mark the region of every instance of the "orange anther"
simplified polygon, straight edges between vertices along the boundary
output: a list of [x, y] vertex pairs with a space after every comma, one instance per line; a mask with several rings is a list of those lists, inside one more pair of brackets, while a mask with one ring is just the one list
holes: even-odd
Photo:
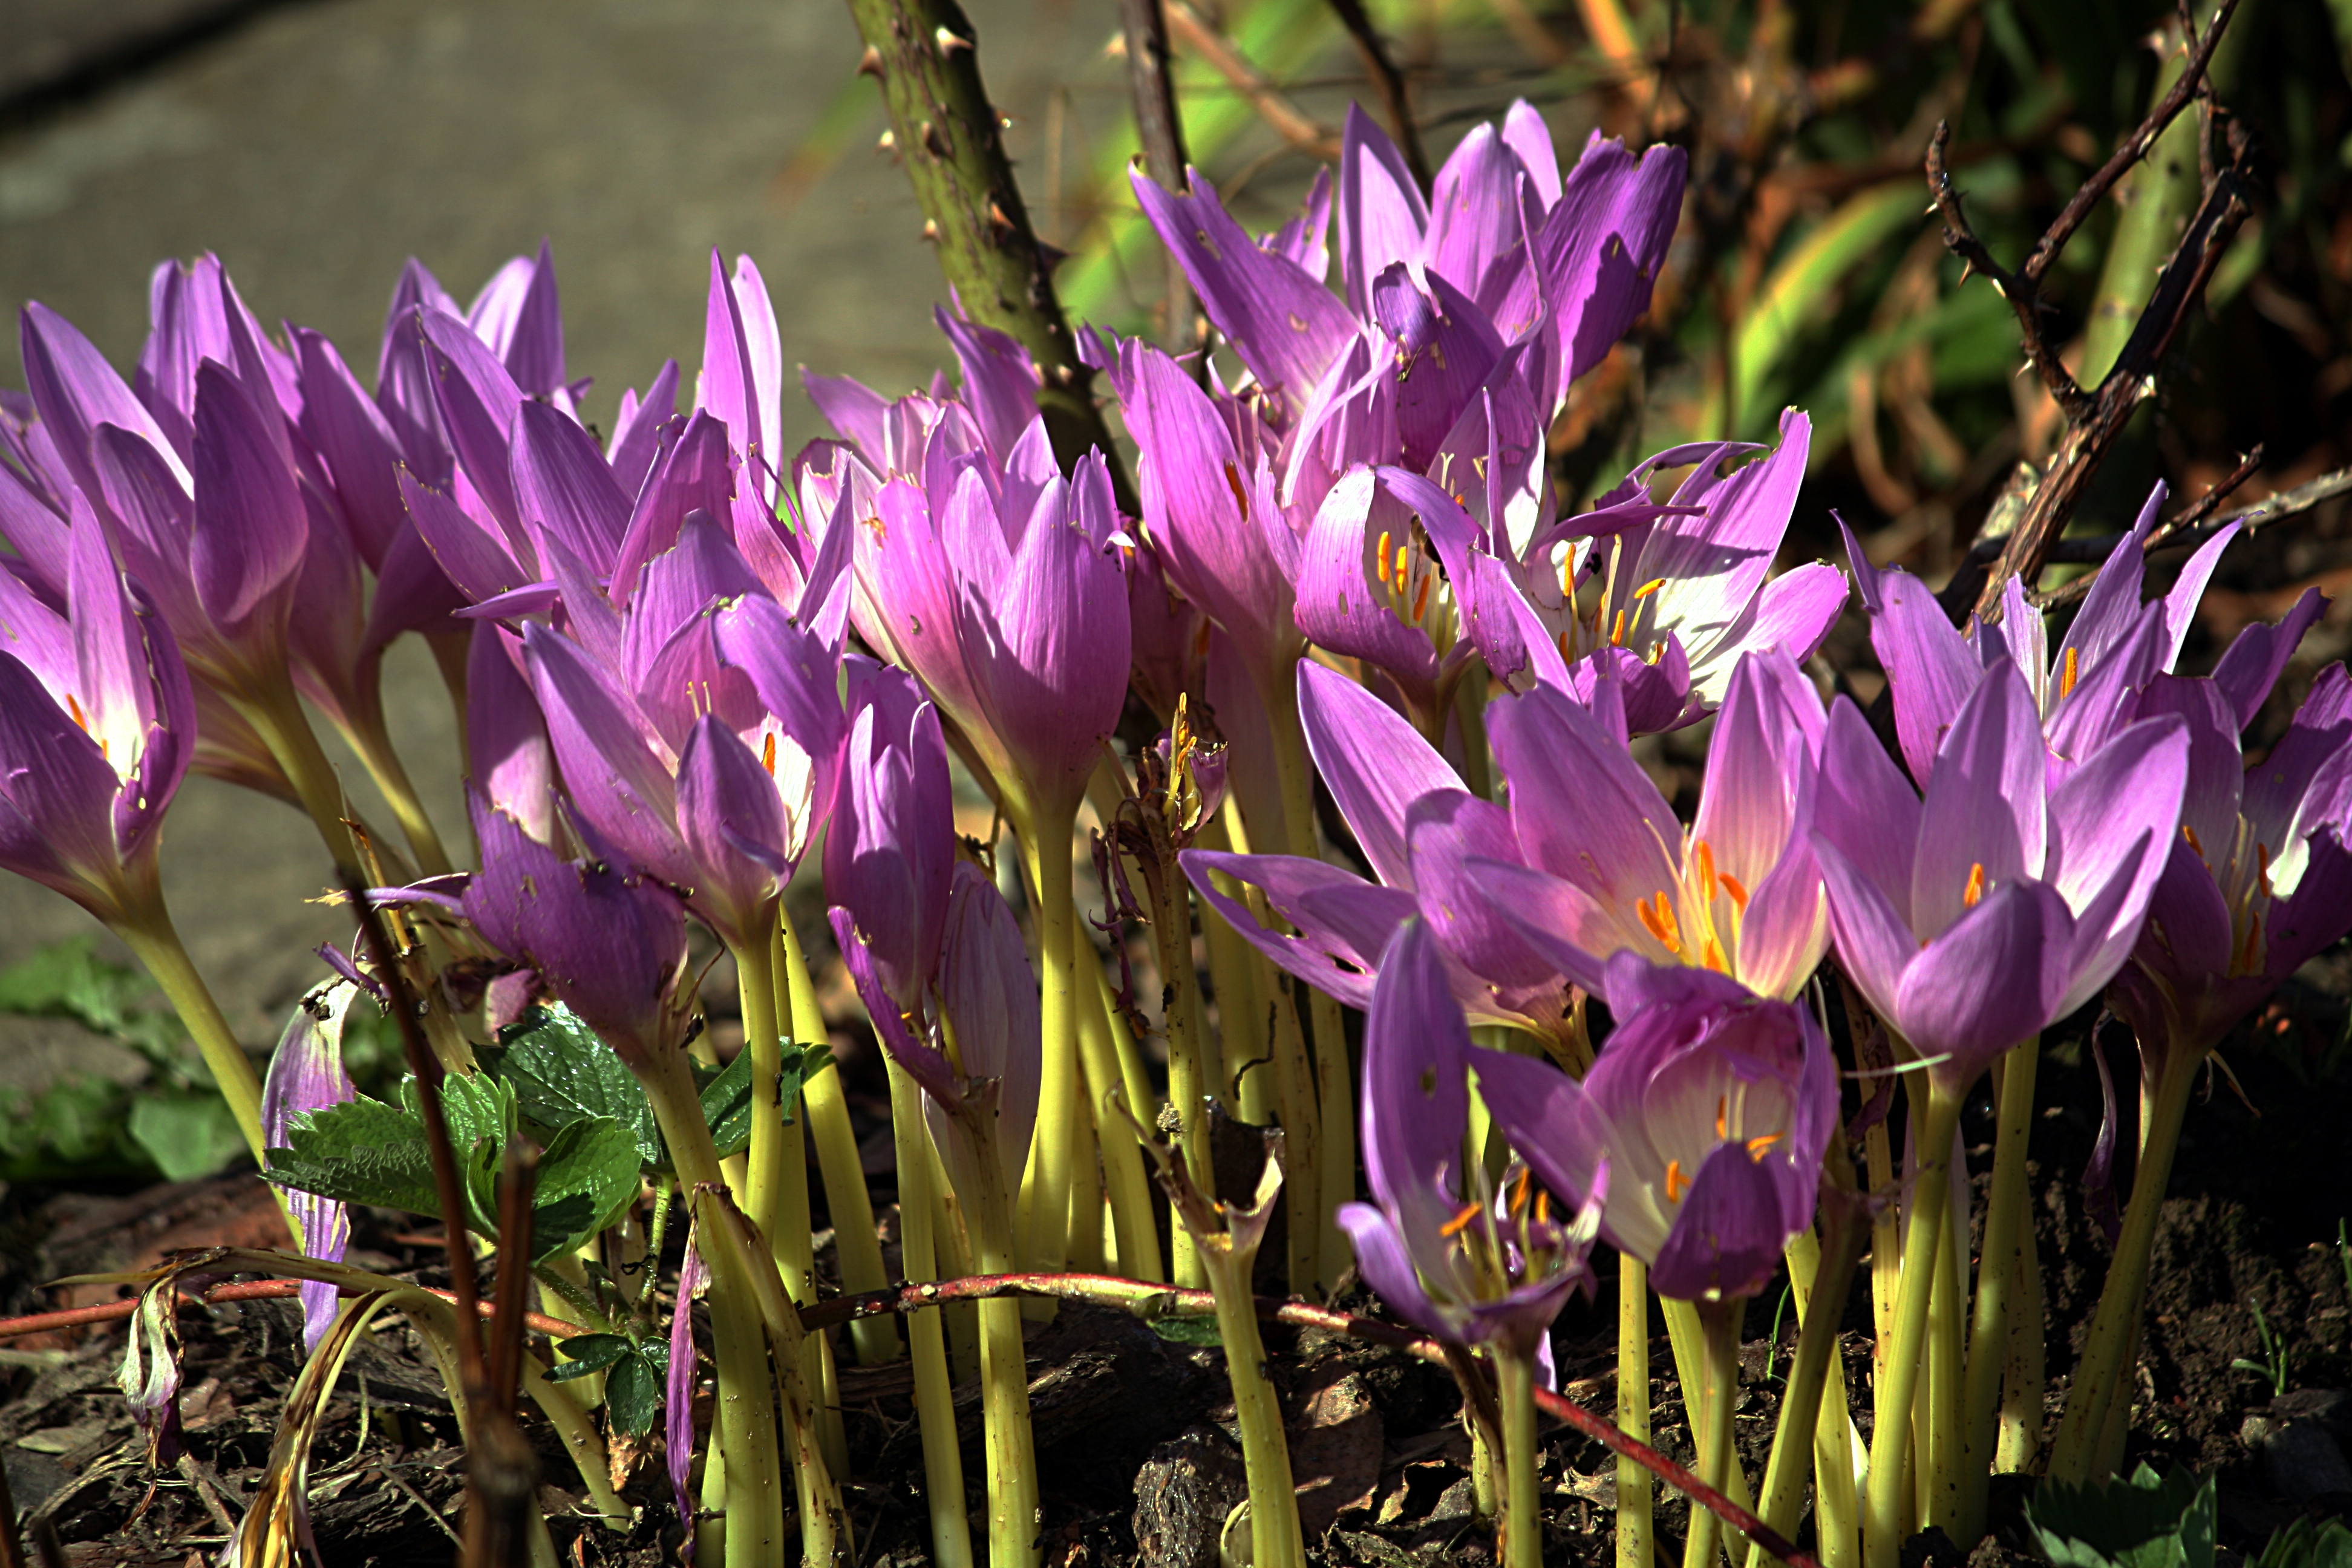
[[1736, 907], [1743, 912], [1750, 896], [1743, 884], [1727, 873], [1720, 873], [1717, 879]]
[[1671, 1203], [1678, 1203], [1683, 1194], [1692, 1184], [1690, 1178], [1684, 1173], [1678, 1160], [1670, 1159], [1665, 1174], [1664, 1185], [1667, 1200]]
[[1977, 862], [1972, 865], [1963, 893], [1964, 907], [1972, 909], [1979, 903], [1983, 895], [1985, 888], [1985, 876], [1982, 862]]

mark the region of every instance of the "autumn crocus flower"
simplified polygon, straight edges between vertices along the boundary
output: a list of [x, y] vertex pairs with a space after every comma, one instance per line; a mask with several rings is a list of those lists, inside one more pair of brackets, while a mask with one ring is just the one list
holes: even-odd
[[[287, 1146], [289, 1128], [296, 1118], [350, 1101], [357, 1092], [341, 1062], [341, 1043], [346, 1016], [360, 988], [347, 982], [337, 982], [302, 999], [281, 1036], [262, 1088], [262, 1119], [267, 1142], [275, 1149]], [[299, 1226], [304, 1255], [331, 1262], [341, 1262], [350, 1238], [349, 1215], [341, 1202], [289, 1187], [282, 1194], [288, 1211]], [[340, 1293], [332, 1284], [306, 1280], [300, 1288], [306, 1349], [313, 1349], [336, 1319]]]
[[1772, 650], [1748, 655], [1732, 676], [1711, 745], [1698, 809], [1688, 830], [1628, 751], [1610, 684], [1590, 710], [1549, 686], [1492, 704], [1489, 731], [1509, 787], [1520, 864], [1490, 856], [1468, 867], [1481, 903], [1572, 983], [1610, 999], [1616, 953], [1630, 952], [1653, 964], [1694, 966], [1724, 973], [1754, 994], [1787, 999], [1800, 992], [1828, 946], [1829, 924], [1807, 829], [1815, 816], [1814, 776], [1824, 725], [1820, 698], [1788, 654]]
[[1487, 1106], [1517, 1152], [1563, 1201], [1582, 1201], [1603, 1187], [1601, 1232], [1612, 1244], [1648, 1264], [1650, 1283], [1664, 1296], [1694, 1300], [1751, 1296], [1769, 1281], [1788, 1241], [1811, 1223], [1824, 1149], [1838, 1120], [1834, 1061], [1819, 1025], [1801, 1005], [1757, 997], [1723, 975], [1685, 967], [1664, 969], [1622, 953], [1611, 963], [1610, 993], [1621, 1019], [1580, 1085], [1549, 1064], [1502, 1053], [1480, 1052], [1475, 1060]]
[[1849, 700], [1832, 707], [1812, 826], [1841, 963], [1876, 1013], [1927, 1062], [1929, 1081], [1947, 1097], [1963, 1092], [1996, 1057], [2094, 998], [2130, 954], [2180, 822], [2189, 742], [2178, 716], [2146, 719], [2121, 728], [2053, 790], [2038, 710], [2022, 673], [2005, 658], [1988, 668], [1936, 749], [1924, 799], [1914, 791]]
[[937, 711], [906, 673], [855, 656], [845, 664], [851, 716], [838, 800], [824, 850], [824, 879], [829, 900], [846, 911], [876, 972], [880, 989], [902, 1010], [921, 1011], [939, 961], [955, 861], [952, 785]]
[[1338, 1212], [1365, 1279], [1394, 1310], [1417, 1326], [1461, 1346], [1497, 1342], [1508, 1355], [1534, 1359], [1553, 1320], [1573, 1290], [1592, 1289], [1587, 1258], [1598, 1230], [1608, 1183], [1605, 1173], [1591, 1184], [1581, 1215], [1553, 1220], [1544, 1194], [1533, 1194], [1524, 1177], [1496, 1192], [1481, 1164], [1464, 1167], [1462, 1154], [1469, 1111], [1468, 1068], [1495, 1054], [1473, 1052], [1462, 1009], [1454, 998], [1439, 947], [1426, 922], [1410, 919], [1397, 928], [1381, 954], [1365, 1027], [1361, 1145], [1373, 1201], [1344, 1203]]

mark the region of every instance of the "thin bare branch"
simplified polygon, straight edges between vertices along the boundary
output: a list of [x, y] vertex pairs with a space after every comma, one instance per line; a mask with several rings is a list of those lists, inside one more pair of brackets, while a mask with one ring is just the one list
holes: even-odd
[[1432, 171], [1412, 115], [1405, 78], [1390, 56], [1361, 0], [1329, 0], [1330, 7], [1349, 31], [1363, 57], [1372, 82], [1382, 96], [1392, 132], [1411, 174], [1424, 195], [1432, 189]]
[[[1135, 121], [1148, 172], [1163, 188], [1181, 191], [1189, 188], [1188, 157], [1171, 68], [1167, 25], [1162, 0], [1121, 0], [1122, 20]], [[1171, 353], [1184, 353], [1192, 348], [1192, 295], [1186, 275], [1172, 251], [1165, 257], [1165, 343]]]
[[1337, 158], [1339, 151], [1339, 133], [1305, 112], [1185, 0], [1166, 0], [1165, 14], [1171, 30], [1187, 48], [1196, 53], [1241, 93], [1269, 127], [1293, 146], [1326, 162]]

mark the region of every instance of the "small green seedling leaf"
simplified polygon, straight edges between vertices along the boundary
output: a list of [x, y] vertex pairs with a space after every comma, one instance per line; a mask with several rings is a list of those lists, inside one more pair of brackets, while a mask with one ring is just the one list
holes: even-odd
[[556, 1347], [566, 1357], [551, 1367], [546, 1376], [552, 1382], [570, 1381], [608, 1369], [625, 1355], [632, 1352], [632, 1342], [625, 1336], [606, 1333], [588, 1333], [559, 1341]]
[[644, 1163], [660, 1163], [663, 1152], [655, 1117], [644, 1089], [617, 1054], [565, 1006], [531, 1010], [520, 1022], [499, 1032], [503, 1049], [491, 1070], [514, 1089], [521, 1115], [551, 1131], [587, 1118], [606, 1117], [632, 1133]]
[[2044, 1482], [2025, 1507], [2027, 1524], [2043, 1558], [2054, 1568], [2212, 1568], [2217, 1517], [2215, 1480], [2182, 1469], [2162, 1478], [2143, 1463], [2129, 1479], [2083, 1487]]

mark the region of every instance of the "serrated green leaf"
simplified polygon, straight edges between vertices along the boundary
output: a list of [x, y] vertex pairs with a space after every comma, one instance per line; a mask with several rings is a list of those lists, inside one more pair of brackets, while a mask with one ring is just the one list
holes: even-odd
[[245, 1152], [244, 1137], [225, 1100], [218, 1094], [146, 1092], [132, 1098], [128, 1124], [131, 1138], [149, 1155], [167, 1180], [176, 1182], [193, 1180], [218, 1172]]
[[631, 1342], [624, 1336], [605, 1333], [588, 1333], [559, 1341], [556, 1347], [566, 1359], [556, 1362], [546, 1373], [551, 1382], [571, 1381], [608, 1368], [632, 1350]]
[[575, 1015], [561, 1005], [549, 1009], [535, 1009], [520, 1024], [499, 1032], [503, 1050], [492, 1070], [513, 1088], [521, 1115], [552, 1131], [586, 1117], [607, 1117], [631, 1132], [644, 1163], [660, 1163], [663, 1152], [656, 1121], [643, 1087], [620, 1058]]
[[704, 1084], [699, 1096], [703, 1112], [719, 1157], [724, 1158], [740, 1152], [748, 1145], [751, 1121], [751, 1057], [745, 1050]]
[[612, 1428], [633, 1436], [641, 1436], [650, 1430], [661, 1405], [662, 1376], [646, 1355], [639, 1353], [624, 1356], [613, 1364], [605, 1381], [605, 1402]]
[[560, 1130], [549, 1142], [541, 1159], [532, 1208], [534, 1263], [579, 1245], [602, 1230], [639, 1191], [643, 1165], [634, 1136], [617, 1122], [602, 1117], [573, 1121]]
[[[438, 1215], [440, 1206], [421, 1120], [410, 1110], [361, 1096], [342, 1104], [297, 1115], [288, 1126], [286, 1146], [268, 1151], [265, 1174], [274, 1183], [350, 1203], [362, 1203], [428, 1215]], [[403, 1099], [413, 1103], [413, 1084], [403, 1083]]]

